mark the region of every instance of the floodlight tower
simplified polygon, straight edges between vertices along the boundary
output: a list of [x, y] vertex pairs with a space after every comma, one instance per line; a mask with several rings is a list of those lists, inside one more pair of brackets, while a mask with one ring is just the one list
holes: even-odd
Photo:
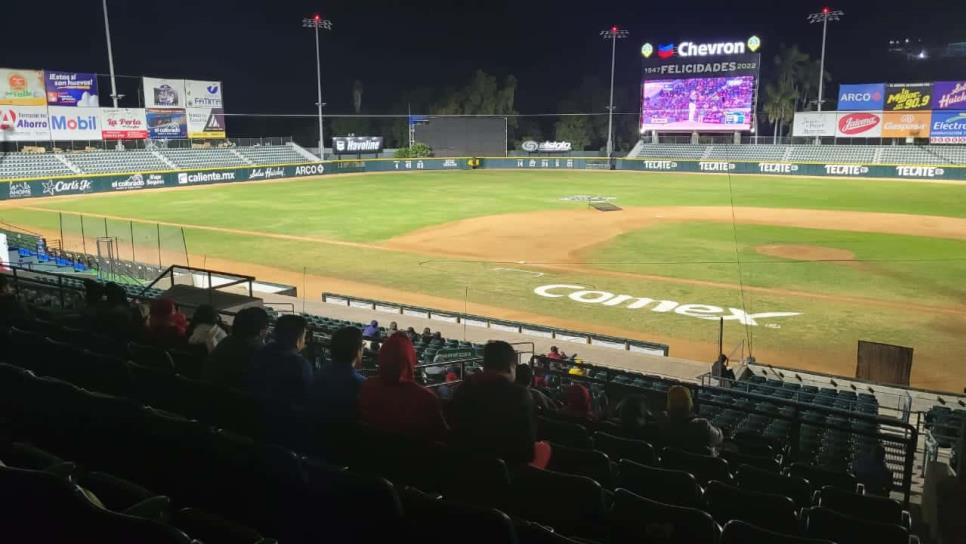
[[616, 40], [629, 37], [629, 31], [625, 29], [619, 29], [616, 25], [612, 25], [609, 29], [600, 31], [600, 35], [603, 39], [612, 41], [612, 55], [610, 83], [610, 96], [608, 109], [609, 113], [608, 120], [608, 132], [607, 147], [606, 152], [609, 160], [613, 152], [613, 120], [614, 106], [613, 102], [614, 96], [614, 78], [616, 51]]
[[317, 94], [319, 141], [319, 157], [324, 160], [324, 143], [323, 120], [323, 108], [321, 84], [321, 67], [319, 43], [319, 30], [332, 30], [332, 23], [329, 19], [324, 19], [318, 14], [314, 14], [311, 18], [303, 18], [302, 25], [305, 28], [310, 28], [314, 30], [315, 38], [315, 49], [317, 65]]
[[817, 13], [813, 13], [808, 16], [808, 22], [812, 24], [817, 23], [822, 23], [823, 32], [822, 33], [822, 41], [820, 63], [820, 69], [818, 87], [818, 93], [817, 110], [822, 112], [824, 73], [824, 67], [826, 46], [827, 26], [829, 21], [836, 22], [845, 14], [840, 10], [833, 10], [827, 6]]

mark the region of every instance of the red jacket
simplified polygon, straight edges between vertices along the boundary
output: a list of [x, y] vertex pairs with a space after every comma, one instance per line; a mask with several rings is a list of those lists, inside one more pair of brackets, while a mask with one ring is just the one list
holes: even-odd
[[378, 356], [378, 375], [367, 380], [362, 384], [359, 399], [360, 421], [378, 430], [403, 434], [434, 441], [443, 440], [447, 431], [439, 399], [432, 391], [415, 383], [414, 372], [417, 358], [412, 343], [404, 333], [396, 333], [383, 344]]

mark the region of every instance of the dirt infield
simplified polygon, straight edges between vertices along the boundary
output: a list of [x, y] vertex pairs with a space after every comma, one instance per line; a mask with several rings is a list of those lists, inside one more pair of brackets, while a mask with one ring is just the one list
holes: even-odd
[[791, 260], [806, 261], [823, 261], [842, 262], [847, 263], [854, 260], [855, 256], [853, 252], [844, 249], [807, 245], [768, 244], [757, 246], [754, 251], [762, 255], [777, 257]]

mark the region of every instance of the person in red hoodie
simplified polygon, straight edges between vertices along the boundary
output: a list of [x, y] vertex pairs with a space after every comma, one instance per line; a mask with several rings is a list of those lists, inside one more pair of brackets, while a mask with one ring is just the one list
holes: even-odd
[[434, 441], [444, 440], [447, 430], [439, 399], [432, 391], [415, 383], [414, 374], [417, 357], [412, 343], [405, 333], [395, 333], [383, 344], [378, 355], [378, 374], [362, 383], [359, 398], [359, 413], [361, 422], [378, 430], [397, 433]]

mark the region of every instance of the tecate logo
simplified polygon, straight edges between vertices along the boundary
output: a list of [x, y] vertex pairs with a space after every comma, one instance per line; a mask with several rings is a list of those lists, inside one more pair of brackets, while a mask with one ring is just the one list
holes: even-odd
[[896, 166], [897, 175], [901, 177], [933, 178], [943, 176], [944, 172], [944, 168], [915, 166]]
[[869, 131], [880, 123], [880, 116], [870, 113], [854, 113], [843, 116], [838, 122], [839, 132], [848, 135], [860, 134]]
[[589, 289], [581, 285], [559, 284], [551, 284], [535, 288], [534, 293], [542, 297], [555, 299], [565, 297], [575, 302], [585, 304], [598, 304], [609, 307], [617, 307], [627, 310], [638, 310], [642, 309], [657, 313], [671, 313], [704, 320], [733, 320], [745, 325], [758, 326], [761, 320], [802, 315], [800, 312], [770, 312], [748, 313], [741, 309], [702, 304], [682, 304], [676, 301], [650, 298]]
[[736, 165], [734, 163], [724, 162], [699, 162], [699, 171], [713, 171], [726, 172], [735, 169]]
[[867, 174], [869, 170], [868, 167], [860, 165], [825, 165], [826, 173], [830, 175], [846, 175], [851, 176]]
[[650, 170], [673, 170], [677, 168], [677, 163], [673, 161], [655, 160], [644, 160], [643, 163], [644, 168]]
[[785, 163], [759, 163], [760, 172], [765, 173], [790, 173], [795, 172], [799, 169], [797, 165]]
[[42, 193], [52, 196], [63, 193], [84, 192], [88, 192], [92, 190], [92, 181], [85, 179], [83, 180], [65, 180], [55, 181], [51, 180], [42, 182]]

